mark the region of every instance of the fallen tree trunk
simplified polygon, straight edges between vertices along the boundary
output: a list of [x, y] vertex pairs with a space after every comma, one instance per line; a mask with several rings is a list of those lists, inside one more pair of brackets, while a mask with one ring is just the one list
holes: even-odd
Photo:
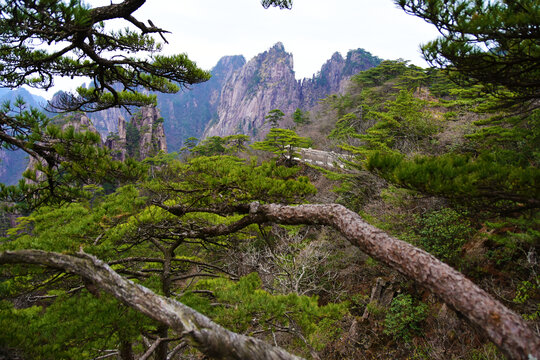
[[[332, 226], [339, 231], [353, 244], [366, 253], [409, 277], [432, 292], [483, 330], [488, 337], [511, 359], [531, 360], [540, 358], [540, 338], [530, 329], [522, 318], [498, 302], [463, 275], [426, 252], [391, 236], [367, 223], [357, 214], [338, 204], [288, 206], [272, 204], [264, 205], [254, 204], [234, 208], [236, 213], [246, 213], [245, 217], [235, 223], [207, 228], [214, 235], [221, 235], [233, 232], [254, 223], [305, 224], [316, 224]], [[191, 338], [195, 346], [210, 357], [228, 359], [291, 359], [295, 357], [278, 348], [272, 347], [258, 340], [233, 333], [224, 329], [188, 307], [173, 300], [161, 297], [121, 277], [100, 261], [87, 255], [72, 256], [31, 250], [0, 253], [0, 263], [31, 263], [57, 267], [83, 276], [137, 310]], [[166, 208], [173, 213], [197, 212], [197, 209]]]

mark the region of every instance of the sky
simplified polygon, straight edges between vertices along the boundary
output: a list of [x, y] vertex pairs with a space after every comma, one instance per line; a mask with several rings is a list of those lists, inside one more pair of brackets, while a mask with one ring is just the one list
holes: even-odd
[[[166, 35], [169, 45], [165, 44], [164, 53], [185, 53], [203, 69], [210, 70], [223, 55], [244, 55], [247, 61], [279, 42], [283, 43], [286, 51], [293, 54], [296, 79], [312, 77], [337, 50], [344, 56], [349, 50], [361, 48], [383, 59], [404, 59], [423, 67], [427, 66], [420, 54], [419, 46], [437, 37], [438, 33], [433, 26], [416, 17], [408, 15], [394, 4], [393, 0], [293, 0], [293, 10], [281, 10], [277, 8], [264, 9], [258, 0], [149, 0], [133, 15], [146, 24], [149, 18], [157, 26], [172, 32]], [[84, 80], [59, 79], [53, 89], [47, 93], [39, 91], [39, 95], [49, 98], [58, 90], [72, 90]], [[111, 0], [85, 0], [92, 7], [109, 5]], [[121, 28], [128, 26], [126, 22], [115, 21], [111, 27]], [[121, 0], [112, 0], [115, 4]]]

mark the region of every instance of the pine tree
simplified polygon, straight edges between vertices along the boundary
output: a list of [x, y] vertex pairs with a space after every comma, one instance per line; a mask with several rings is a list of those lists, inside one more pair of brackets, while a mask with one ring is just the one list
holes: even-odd
[[396, 1], [406, 12], [420, 17], [436, 26], [443, 36], [422, 46], [424, 58], [431, 64], [448, 70], [453, 79], [463, 84], [480, 84], [488, 91], [503, 99], [505, 104], [536, 107], [535, 103], [540, 97], [540, 45], [538, 41], [540, 37], [540, 9], [536, 0], [484, 1], [462, 0], [458, 1], [426, 0], [398, 0]]
[[265, 118], [266, 119], [265, 123], [269, 123], [272, 128], [277, 128], [285, 115], [280, 109], [272, 109], [274, 110], [270, 110], [268, 114]]
[[311, 139], [299, 136], [292, 130], [286, 129], [272, 128], [263, 141], [252, 144], [252, 148], [259, 150], [268, 151], [277, 155], [279, 160], [289, 165], [292, 165], [295, 157], [300, 156], [297, 152], [297, 148], [307, 147], [311, 146]]

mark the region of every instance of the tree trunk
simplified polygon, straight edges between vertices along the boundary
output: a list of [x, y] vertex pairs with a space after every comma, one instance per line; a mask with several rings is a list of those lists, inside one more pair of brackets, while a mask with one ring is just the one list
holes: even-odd
[[123, 340], [121, 342], [119, 351], [121, 360], [135, 360], [134, 356], [131, 342]]
[[431, 291], [482, 329], [492, 342], [502, 350], [509, 358], [529, 360], [540, 359], [540, 339], [527, 325], [523, 319], [490, 296], [462, 274], [428, 253], [405, 242], [394, 238], [364, 221], [359, 215], [338, 204], [287, 206], [273, 204], [265, 205], [252, 203], [250, 213], [253, 216], [259, 215], [266, 221], [284, 224], [318, 224], [331, 226], [342, 233], [350, 242], [366, 253], [395, 269]]

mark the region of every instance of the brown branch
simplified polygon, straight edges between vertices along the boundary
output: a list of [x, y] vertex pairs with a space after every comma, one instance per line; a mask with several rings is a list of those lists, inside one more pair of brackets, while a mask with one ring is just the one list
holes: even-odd
[[127, 18], [131, 16], [131, 14], [141, 7], [147, 0], [125, 0], [118, 4], [113, 4], [105, 6], [94, 8], [90, 10], [90, 13], [94, 24], [101, 21], [109, 20], [117, 18]]
[[513, 359], [529, 359], [533, 357], [540, 358], [540, 338], [530, 329], [522, 318], [494, 299], [462, 274], [424, 251], [391, 236], [365, 222], [359, 215], [338, 204], [318, 205], [285, 206], [273, 204], [265, 205], [252, 204], [251, 213], [261, 215], [266, 221], [284, 224], [322, 224], [331, 226], [338, 230], [353, 244], [371, 256], [383, 262], [427, 288], [482, 329], [489, 338], [508, 356]]
[[[263, 205], [254, 202], [249, 206], [236, 206], [237, 212], [249, 214], [238, 221], [229, 225], [221, 224], [203, 229], [213, 236], [228, 234], [252, 224], [269, 222], [294, 225], [307, 224], [329, 225], [339, 231], [353, 244], [369, 255], [381, 261], [417, 282], [438, 296], [446, 303], [461, 313], [473, 323], [481, 328], [494, 344], [512, 359], [528, 359], [530, 354], [540, 359], [540, 340], [520, 316], [516, 314], [494, 299], [462, 274], [428, 253], [405, 242], [392, 237], [367, 223], [357, 214], [338, 204], [288, 206], [273, 204]], [[172, 213], [185, 214], [185, 209], [163, 207]]]
[[207, 356], [218, 359], [251, 359], [272, 360], [301, 359], [280, 348], [272, 346], [258, 339], [234, 333], [224, 328], [187, 306], [174, 300], [157, 295], [148, 289], [124, 278], [111, 269], [108, 265], [93, 256], [82, 253], [75, 255], [68, 255], [37, 250], [21, 250], [0, 252], [0, 264], [9, 263], [26, 263], [42, 265], [65, 270], [76, 274], [93, 283], [134, 309], [159, 322], [168, 326], [183, 336], [190, 339], [191, 344]]

